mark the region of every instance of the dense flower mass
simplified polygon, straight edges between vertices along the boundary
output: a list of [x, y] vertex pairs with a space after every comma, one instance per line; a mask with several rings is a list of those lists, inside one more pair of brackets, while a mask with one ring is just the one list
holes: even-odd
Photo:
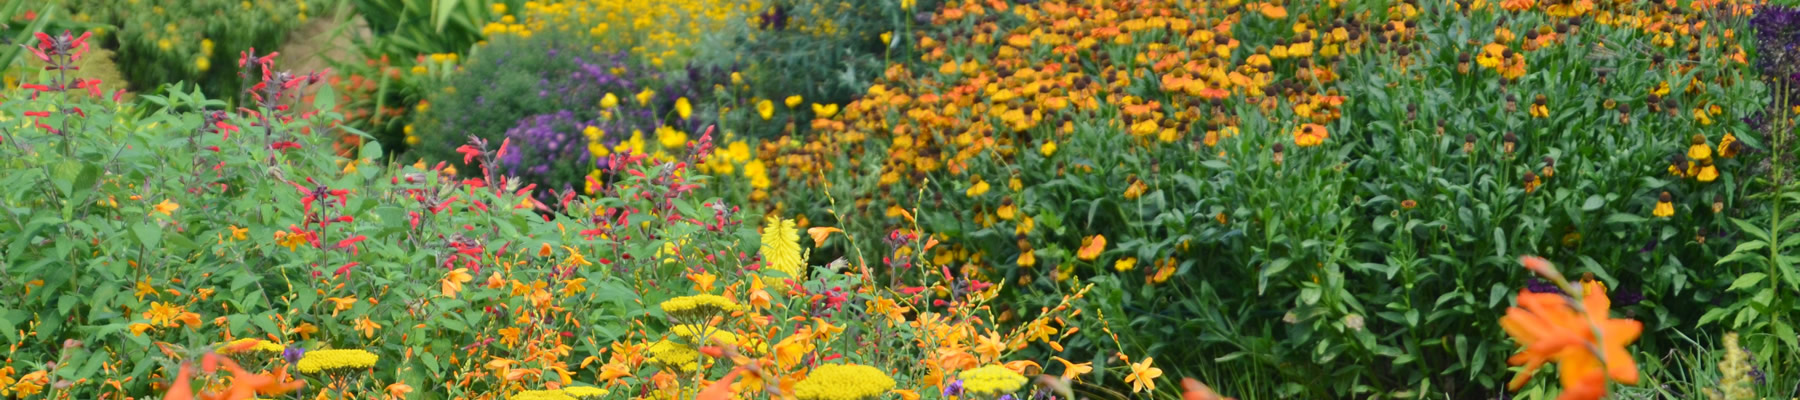
[[313, 374], [340, 372], [351, 370], [371, 368], [379, 361], [379, 356], [366, 350], [356, 349], [329, 349], [308, 351], [295, 365], [296, 369], [302, 373]]
[[[1751, 1], [917, 0], [436, 1], [356, 0], [305, 27], [356, 32], [347, 46], [279, 36], [322, 3], [52, 1], [44, 7], [0, 7], [0, 34], [25, 40], [0, 67], [0, 185], [30, 189], [0, 194], [0, 321], [9, 351], [0, 365], [0, 397], [214, 399], [273, 397], [694, 400], [1061, 399], [1129, 394], [1147, 398], [1492, 397], [1496, 392], [1586, 400], [1632, 389], [1743, 398], [1796, 383], [1786, 318], [1795, 308], [1782, 256], [1796, 250], [1792, 166], [1800, 11]], [[131, 76], [204, 77], [194, 86], [100, 75], [113, 60]], [[1690, 345], [1727, 329], [1745, 330], [1718, 349]], [[1637, 352], [1664, 353], [1685, 363], [1635, 363]], [[1218, 390], [1183, 376], [1223, 377]], [[1680, 370], [1719, 361], [1716, 375]], [[294, 55], [332, 65], [288, 66]], [[1561, 379], [1531, 379], [1548, 364]], [[1582, 270], [1565, 278], [1549, 260]]]
[[795, 396], [802, 400], [863, 400], [876, 398], [894, 387], [895, 381], [880, 370], [870, 366], [850, 364], [826, 364], [815, 368], [794, 387]]
[[963, 383], [964, 390], [968, 393], [986, 396], [996, 396], [1016, 392], [1027, 383], [1028, 379], [1019, 373], [1000, 365], [990, 365], [970, 370], [963, 371], [959, 376]]

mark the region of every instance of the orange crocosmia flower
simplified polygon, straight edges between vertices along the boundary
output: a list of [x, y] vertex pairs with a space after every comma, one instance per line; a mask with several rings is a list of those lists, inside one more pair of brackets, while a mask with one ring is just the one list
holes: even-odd
[[807, 229], [807, 233], [813, 240], [815, 245], [821, 244], [833, 233], [843, 233], [841, 229], [833, 227], [813, 227]]
[[459, 292], [463, 290], [463, 283], [472, 282], [473, 278], [469, 273], [467, 268], [458, 268], [447, 273], [445, 277], [440, 281], [442, 290], [442, 294], [446, 297], [455, 298]]
[[356, 321], [354, 329], [362, 332], [366, 338], [372, 338], [377, 330], [381, 328], [381, 326], [373, 322], [366, 316], [364, 316]]
[[1078, 250], [1077, 257], [1082, 260], [1087, 261], [1091, 261], [1097, 257], [1105, 249], [1106, 243], [1106, 238], [1102, 235], [1095, 235], [1084, 239], [1082, 247]]
[[337, 316], [339, 312], [350, 310], [356, 303], [358, 299], [355, 297], [332, 297], [324, 299], [334, 304], [333, 317]]
[[385, 389], [389, 395], [395, 398], [404, 398], [406, 394], [410, 393], [414, 391], [412, 387], [402, 382], [396, 382], [389, 385]]
[[1002, 339], [997, 332], [991, 332], [987, 335], [983, 336], [976, 336], [977, 344], [974, 350], [985, 359], [990, 360], [997, 360], [1006, 347]]
[[[1564, 295], [1551, 293], [1533, 293], [1521, 290], [1518, 300], [1520, 307], [1511, 307], [1500, 321], [1501, 327], [1524, 348], [1508, 360], [1509, 364], [1526, 366], [1524, 370], [1507, 385], [1513, 390], [1520, 388], [1543, 363], [1555, 361], [1559, 364], [1560, 379], [1567, 392], [1564, 399], [1597, 399], [1604, 395], [1606, 378], [1628, 385], [1635, 385], [1639, 379], [1637, 367], [1626, 347], [1642, 333], [1642, 323], [1634, 320], [1609, 318], [1610, 301], [1602, 291], [1582, 298], [1582, 310], [1577, 311]], [[1598, 379], [1598, 390], [1592, 387]], [[1580, 397], [1569, 396], [1592, 393]]]

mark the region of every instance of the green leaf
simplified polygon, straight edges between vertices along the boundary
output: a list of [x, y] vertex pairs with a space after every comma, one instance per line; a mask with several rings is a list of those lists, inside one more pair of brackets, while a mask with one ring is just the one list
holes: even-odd
[[1749, 288], [1759, 283], [1768, 276], [1764, 273], [1760, 272], [1753, 272], [1742, 275], [1734, 281], [1727, 291], [1734, 291], [1745, 288]]
[[1781, 320], [1775, 319], [1773, 325], [1777, 337], [1792, 349], [1800, 349], [1800, 338], [1797, 338], [1795, 330], [1787, 323]]
[[161, 242], [163, 233], [162, 228], [147, 222], [141, 222], [132, 227], [133, 232], [141, 245], [150, 249], [157, 249]]
[[1732, 218], [1731, 222], [1741, 229], [1755, 238], [1764, 242], [1772, 242], [1771, 236], [1770, 232], [1747, 221], [1742, 219]]
[[443, 33], [444, 27], [450, 19], [459, 3], [459, 0], [434, 0], [433, 12], [434, 24], [437, 33]]
[[313, 99], [313, 109], [323, 111], [333, 111], [337, 106], [337, 100], [332, 85], [320, 85]]
[[1496, 257], [1505, 258], [1507, 251], [1507, 246], [1504, 231], [1501, 227], [1496, 227], [1493, 232], [1493, 236], [1496, 249]]
[[1600, 209], [1605, 203], [1605, 199], [1598, 195], [1590, 195], [1585, 201], [1582, 206], [1582, 211], [1594, 211]]
[[1258, 288], [1258, 294], [1262, 294], [1267, 288], [1269, 277], [1281, 272], [1287, 268], [1291, 264], [1291, 260], [1284, 258], [1280, 258], [1275, 260], [1265, 267], [1259, 277]]

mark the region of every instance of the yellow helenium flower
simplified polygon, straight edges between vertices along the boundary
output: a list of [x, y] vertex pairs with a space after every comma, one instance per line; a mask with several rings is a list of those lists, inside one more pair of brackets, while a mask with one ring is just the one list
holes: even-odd
[[333, 371], [372, 368], [380, 358], [375, 354], [361, 349], [332, 349], [330, 350], [318, 350], [306, 352], [302, 358], [296, 364], [296, 369], [303, 373], [312, 374]]
[[678, 115], [681, 119], [686, 120], [690, 118], [693, 112], [693, 108], [689, 100], [685, 97], [682, 97], [677, 99], [675, 106]]
[[991, 365], [965, 371], [958, 375], [963, 381], [964, 389], [969, 393], [987, 396], [994, 396], [1011, 393], [1016, 391], [1027, 383], [1028, 379], [1016, 372], [1001, 365]]
[[[787, 278], [798, 280], [804, 279], [803, 275], [805, 266], [801, 256], [801, 250], [798, 244], [799, 236], [795, 221], [790, 219], [780, 219], [772, 216], [767, 219], [761, 239], [761, 253], [763, 258], [767, 263], [766, 269], [783, 274]], [[765, 286], [775, 287], [770, 280], [784, 277], [766, 274], [762, 277]]]
[[1653, 210], [1653, 215], [1660, 218], [1668, 218], [1674, 214], [1674, 209], [1672, 205], [1671, 196], [1667, 191], [1661, 193], [1660, 197]]
[[762, 119], [767, 120], [772, 118], [774, 109], [772, 101], [766, 99], [757, 102], [755, 106], [758, 113]]
[[801, 400], [859, 400], [876, 398], [894, 387], [896, 382], [880, 370], [869, 366], [851, 364], [847, 365], [827, 364], [813, 369], [807, 377], [794, 386], [794, 393]]

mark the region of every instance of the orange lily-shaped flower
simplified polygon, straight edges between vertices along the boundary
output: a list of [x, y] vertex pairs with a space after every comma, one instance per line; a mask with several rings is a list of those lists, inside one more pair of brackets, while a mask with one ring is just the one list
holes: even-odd
[[[1560, 380], [1565, 390], [1561, 400], [1598, 399], [1605, 395], [1607, 379], [1630, 385], [1637, 384], [1639, 377], [1637, 367], [1626, 347], [1642, 333], [1642, 323], [1634, 320], [1610, 318], [1610, 302], [1603, 290], [1593, 290], [1599, 286], [1589, 286], [1587, 292], [1578, 300], [1554, 293], [1533, 293], [1522, 290], [1518, 298], [1519, 307], [1510, 307], [1499, 324], [1524, 349], [1508, 359], [1509, 365], [1524, 365], [1524, 370], [1509, 383], [1509, 389], [1518, 390], [1546, 361], [1559, 363]], [[1550, 270], [1542, 275], [1560, 277], [1542, 259], [1528, 258], [1525, 263], [1534, 270]]]

